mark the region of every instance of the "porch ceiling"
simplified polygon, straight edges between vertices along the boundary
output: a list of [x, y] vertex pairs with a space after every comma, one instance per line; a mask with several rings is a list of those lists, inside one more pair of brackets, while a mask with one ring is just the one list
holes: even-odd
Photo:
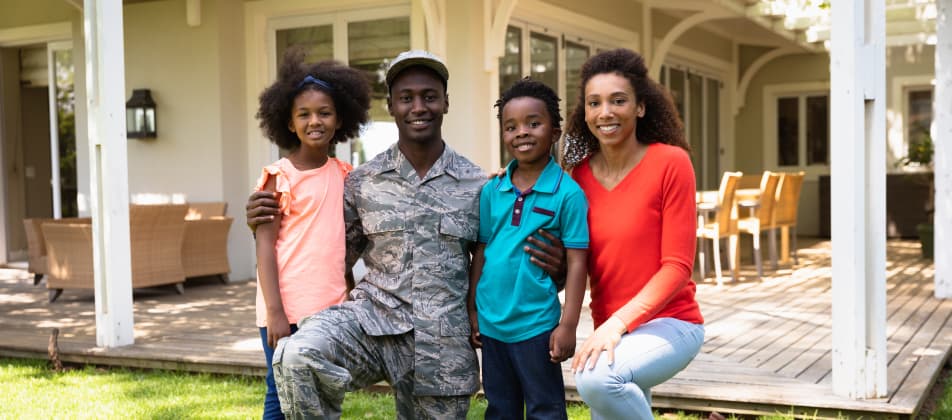
[[[830, 33], [830, 0], [669, 0], [665, 1], [643, 0], [653, 9], [680, 20], [698, 13], [718, 13], [728, 17], [703, 22], [700, 27], [743, 44], [779, 47], [797, 46], [807, 51], [817, 52], [827, 50]], [[887, 45], [935, 44], [936, 18], [935, 0], [886, 0]]]

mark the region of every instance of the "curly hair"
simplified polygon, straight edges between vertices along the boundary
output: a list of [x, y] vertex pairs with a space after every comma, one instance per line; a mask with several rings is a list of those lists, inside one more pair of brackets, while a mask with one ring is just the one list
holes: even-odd
[[[368, 122], [371, 94], [367, 76], [360, 71], [331, 60], [309, 64], [305, 62], [305, 52], [301, 49], [291, 49], [285, 55], [279, 70], [277, 80], [262, 92], [259, 98], [259, 108], [255, 116], [260, 120], [259, 125], [271, 142], [286, 150], [296, 150], [301, 144], [296, 134], [288, 129], [294, 100], [302, 92], [306, 90], [320, 91], [331, 96], [341, 125], [331, 140], [332, 144], [343, 142], [358, 135], [362, 125]], [[300, 84], [308, 75], [325, 82], [328, 86], [315, 83]]]
[[550, 117], [553, 128], [561, 128], [562, 118], [559, 111], [559, 107], [558, 103], [560, 99], [554, 90], [540, 81], [533, 80], [529, 76], [517, 81], [502, 93], [499, 99], [495, 102], [494, 107], [498, 108], [497, 115], [497, 119], [502, 123], [502, 114], [504, 106], [511, 100], [522, 97], [529, 97], [537, 99], [543, 102]]
[[563, 163], [570, 169], [599, 149], [598, 140], [588, 128], [585, 118], [585, 87], [591, 78], [597, 75], [609, 73], [617, 74], [627, 79], [631, 84], [637, 101], [645, 106], [645, 115], [638, 120], [635, 133], [637, 141], [643, 144], [662, 143], [678, 146], [690, 153], [690, 147], [685, 138], [682, 122], [669, 92], [662, 86], [648, 78], [646, 66], [642, 55], [627, 49], [616, 49], [597, 54], [588, 59], [581, 68], [581, 80], [577, 104], [568, 120]]

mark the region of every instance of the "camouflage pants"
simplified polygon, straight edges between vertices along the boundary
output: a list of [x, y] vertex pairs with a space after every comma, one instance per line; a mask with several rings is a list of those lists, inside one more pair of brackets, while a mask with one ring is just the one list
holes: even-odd
[[282, 410], [288, 418], [338, 419], [341, 415], [341, 407], [345, 392], [363, 388], [380, 381], [386, 381], [394, 387], [398, 419], [464, 419], [469, 409], [470, 396], [413, 396], [414, 350], [413, 331], [399, 335], [371, 336], [366, 334], [359, 323], [363, 307], [348, 303], [330, 308], [301, 321], [297, 333], [282, 340], [276, 346], [273, 361], [274, 374]]

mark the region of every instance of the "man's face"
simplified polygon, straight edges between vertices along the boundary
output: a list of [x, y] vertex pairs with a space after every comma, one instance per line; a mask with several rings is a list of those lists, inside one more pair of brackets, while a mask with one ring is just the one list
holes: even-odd
[[393, 116], [398, 129], [399, 141], [406, 141], [424, 143], [442, 141], [441, 128], [444, 114], [448, 112], [448, 97], [443, 86], [443, 82], [436, 73], [424, 67], [409, 67], [403, 71], [394, 79], [390, 89], [390, 96], [388, 100], [388, 112]]

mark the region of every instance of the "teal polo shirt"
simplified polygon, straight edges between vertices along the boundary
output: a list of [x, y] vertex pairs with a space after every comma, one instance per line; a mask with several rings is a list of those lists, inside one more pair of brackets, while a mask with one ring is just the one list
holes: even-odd
[[512, 161], [507, 167], [507, 176], [490, 180], [483, 188], [480, 197], [480, 221], [478, 241], [485, 244], [485, 263], [476, 290], [476, 304], [481, 334], [503, 342], [512, 343], [522, 341], [552, 330], [560, 321], [560, 303], [556, 286], [548, 274], [530, 261], [530, 255], [522, 249], [529, 244], [526, 239], [540, 229], [544, 229], [562, 240], [566, 248], [587, 249], [589, 245], [589, 233], [587, 220], [588, 204], [581, 187], [551, 159], [531, 189], [519, 192], [510, 181], [518, 162]]

